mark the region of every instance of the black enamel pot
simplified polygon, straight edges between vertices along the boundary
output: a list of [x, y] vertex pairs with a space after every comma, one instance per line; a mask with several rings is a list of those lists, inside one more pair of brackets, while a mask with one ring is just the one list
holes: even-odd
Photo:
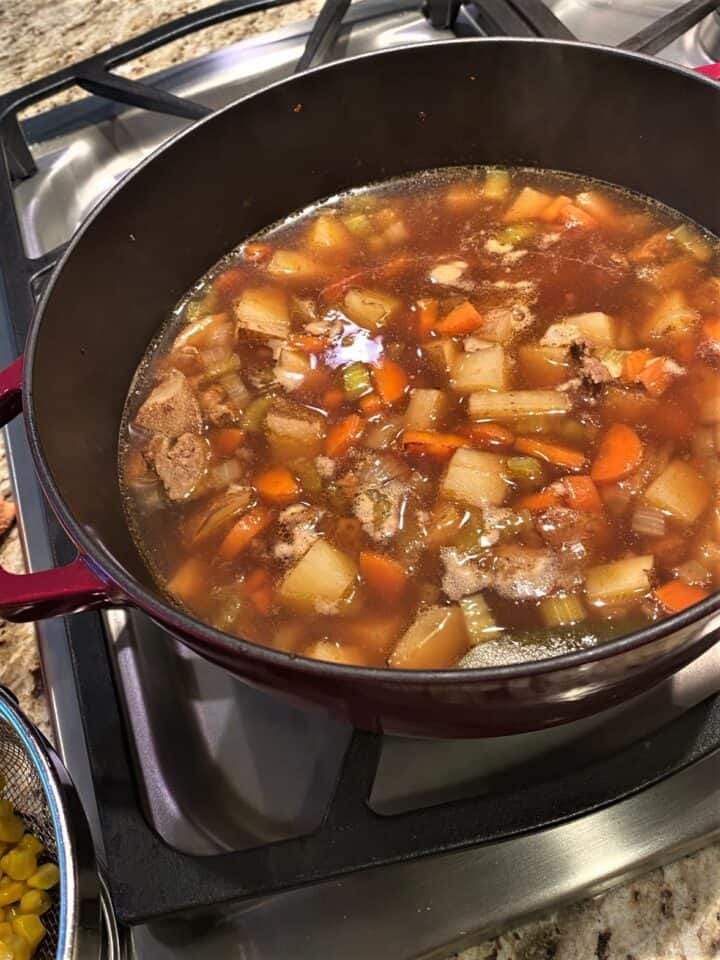
[[364, 728], [424, 736], [473, 736], [503, 734], [558, 724], [599, 710], [648, 688], [698, 656], [713, 643], [720, 620], [720, 594], [683, 613], [595, 649], [538, 662], [483, 670], [408, 672], [340, 666], [287, 655], [216, 631], [169, 603], [153, 583], [126, 527], [117, 480], [118, 427], [130, 381], [147, 345], [178, 299], [213, 263], [245, 237], [310, 202], [367, 182], [430, 167], [472, 163], [523, 164], [586, 174], [653, 196], [720, 234], [720, 87], [709, 79], [649, 58], [585, 44], [490, 39], [448, 42], [401, 49], [346, 61], [294, 77], [230, 106], [172, 140], [115, 190], [80, 231], [57, 269], [32, 326], [25, 357], [2, 374], [0, 400], [5, 421], [23, 408], [38, 475], [48, 500], [80, 552], [69, 568], [21, 576], [0, 575], [0, 613], [11, 619], [30, 619], [116, 603], [138, 606], [200, 654], [256, 684], [328, 706]]

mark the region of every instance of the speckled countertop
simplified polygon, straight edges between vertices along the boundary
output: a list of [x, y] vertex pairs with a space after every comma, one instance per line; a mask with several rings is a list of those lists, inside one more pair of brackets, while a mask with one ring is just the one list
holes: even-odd
[[[564, 909], [463, 952], [456, 960], [709, 960], [720, 957], [720, 845], [713, 845], [698, 853], [593, 900]], [[0, 91], [8, 90], [174, 17], [210, 4], [198, 0], [7, 0], [0, 0]], [[258, 30], [266, 30], [316, 12], [322, 0], [301, 0], [292, 5], [213, 27], [167, 46], [123, 68], [125, 75], [138, 76], [238, 40]], [[14, 689], [31, 718], [45, 727], [47, 718], [33, 630], [29, 625], [18, 626], [0, 622], [0, 682]], [[10, 570], [22, 571], [22, 556], [16, 531], [11, 531], [0, 547], [0, 563]], [[4, 453], [0, 454], [0, 495], [10, 492]], [[79, 94], [71, 91], [55, 99], [59, 103]]]

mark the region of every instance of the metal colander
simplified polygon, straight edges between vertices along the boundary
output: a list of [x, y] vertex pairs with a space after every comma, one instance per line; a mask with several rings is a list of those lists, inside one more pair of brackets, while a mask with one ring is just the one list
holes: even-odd
[[46, 851], [40, 859], [57, 863], [60, 873], [60, 885], [52, 891], [53, 906], [42, 918], [48, 932], [34, 956], [39, 960], [91, 960], [107, 954], [107, 947], [101, 934], [101, 895], [87, 822], [67, 772], [43, 736], [25, 717], [19, 709], [12, 694], [0, 687], [0, 769], [6, 781], [1, 796], [10, 801], [26, 824], [26, 828], [40, 839]]

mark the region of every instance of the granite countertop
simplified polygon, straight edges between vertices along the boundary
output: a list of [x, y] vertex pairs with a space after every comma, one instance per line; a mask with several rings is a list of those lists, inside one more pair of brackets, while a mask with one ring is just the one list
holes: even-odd
[[[720, 957], [720, 845], [711, 845], [702, 851], [597, 898], [561, 910], [463, 952], [456, 960], [709, 960]], [[0, 7], [0, 93], [185, 13], [211, 4], [209, 0], [53, 0], [2, 0]], [[122, 68], [124, 75], [136, 77], [233, 42], [259, 30], [266, 30], [316, 12], [322, 0], [301, 0], [292, 5], [228, 22], [177, 41]], [[0, 682], [14, 689], [30, 719], [49, 729], [33, 627], [0, 622]], [[23, 562], [17, 531], [12, 529], [0, 546], [0, 564], [15, 572], [22, 572]], [[9, 497], [9, 483], [4, 451], [0, 451], [0, 495]], [[83, 94], [78, 91], [69, 91], [45, 103], [42, 108]]]

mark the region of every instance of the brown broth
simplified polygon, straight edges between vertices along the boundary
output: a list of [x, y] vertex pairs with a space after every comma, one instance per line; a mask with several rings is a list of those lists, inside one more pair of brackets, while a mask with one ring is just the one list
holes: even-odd
[[[681, 609], [720, 587], [720, 264], [717, 241], [660, 204], [584, 178], [543, 171], [472, 168], [433, 171], [329, 199], [246, 241], [207, 274], [180, 304], [147, 354], [131, 389], [121, 430], [120, 477], [131, 530], [160, 586], [199, 618], [230, 633], [293, 653], [357, 665], [439, 668], [532, 659], [583, 647]], [[174, 396], [163, 405], [155, 391], [160, 381]]]

